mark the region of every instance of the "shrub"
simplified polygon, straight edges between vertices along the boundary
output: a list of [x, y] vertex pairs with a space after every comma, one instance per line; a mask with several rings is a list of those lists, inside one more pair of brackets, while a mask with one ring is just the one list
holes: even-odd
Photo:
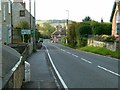
[[100, 36], [95, 36], [94, 39], [98, 41], [107, 42], [113, 42], [117, 39], [113, 36], [105, 35], [98, 35]]

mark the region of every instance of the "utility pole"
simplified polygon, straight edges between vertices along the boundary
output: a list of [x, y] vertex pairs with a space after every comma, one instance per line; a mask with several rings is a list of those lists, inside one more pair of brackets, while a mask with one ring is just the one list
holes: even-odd
[[11, 9], [10, 7], [11, 11], [11, 42], [13, 45], [13, 13], [12, 8], [13, 2], [11, 1], [10, 5]]
[[[32, 17], [31, 12], [31, 0], [29, 0], [29, 6], [30, 18], [30, 30], [32, 33], [31, 28], [31, 15]], [[31, 36], [32, 36], [30, 33], [30, 44], [32, 42], [31, 40]]]
[[33, 49], [36, 50], [36, 10], [35, 6], [36, 8], [35, 0], [34, 1], [34, 29], [33, 42]]
[[29, 0], [29, 6], [30, 18], [30, 30], [31, 28], [31, 0]]

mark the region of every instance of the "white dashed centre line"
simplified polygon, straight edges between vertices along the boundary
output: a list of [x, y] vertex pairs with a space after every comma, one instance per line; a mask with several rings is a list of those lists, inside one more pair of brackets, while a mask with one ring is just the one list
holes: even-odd
[[73, 54], [72, 53], [73, 56], [78, 57], [77, 55]]
[[81, 58], [82, 60], [88, 63], [92, 64], [93, 63], [83, 58]]
[[98, 65], [97, 67], [104, 70], [113, 74], [117, 76], [120, 76], [120, 74], [117, 73], [110, 70]]
[[72, 53], [68, 52], [66, 53], [70, 54]]

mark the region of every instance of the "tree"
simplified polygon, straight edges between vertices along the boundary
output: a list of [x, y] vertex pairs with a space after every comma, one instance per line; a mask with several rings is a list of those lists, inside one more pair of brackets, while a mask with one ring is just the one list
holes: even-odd
[[48, 23], [43, 23], [43, 25], [41, 27], [38, 23], [37, 26], [37, 28], [40, 33], [41, 31], [41, 36], [44, 38], [50, 38], [51, 34], [55, 31], [55, 28]]
[[69, 27], [67, 35], [68, 40], [68, 44], [72, 47], [75, 47], [77, 43], [76, 38], [76, 31], [75, 30], [76, 26], [75, 28], [76, 24], [74, 21], [72, 24], [69, 24]]
[[87, 16], [81, 21], [85, 22], [88, 21], [92, 21], [90, 17], [88, 16]]
[[[27, 21], [20, 21], [16, 27], [16, 31], [15, 29], [14, 32], [18, 31], [17, 32], [19, 38], [23, 38], [21, 34], [21, 30], [24, 29], [29, 29], [29, 25]], [[29, 39], [30, 41], [30, 35], [24, 35], [24, 39], [26, 43]]]
[[80, 25], [78, 29], [79, 31], [79, 35], [82, 37], [89, 37], [87, 36], [92, 34], [92, 28], [90, 24], [91, 23], [87, 23], [83, 22], [81, 23], [80, 24]]
[[107, 35], [111, 35], [112, 25], [111, 23], [101, 23], [97, 22], [92, 25], [93, 29], [92, 27], [93, 33], [95, 35], [103, 35], [103, 34]]
[[29, 29], [29, 26], [28, 22], [24, 21], [20, 21], [16, 27], [16, 28], [25, 29]]

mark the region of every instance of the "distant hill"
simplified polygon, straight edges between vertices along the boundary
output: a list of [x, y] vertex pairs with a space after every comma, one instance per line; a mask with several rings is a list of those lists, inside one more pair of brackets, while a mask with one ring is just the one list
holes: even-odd
[[[44, 23], [48, 23], [53, 26], [56, 27], [56, 25], [61, 24], [59, 25], [65, 26], [66, 24], [66, 20], [65, 19], [61, 20], [54, 19], [52, 20], [39, 20], [35, 21], [38, 22], [36, 23], [42, 25]], [[70, 19], [69, 22], [71, 22]]]
[[60, 24], [61, 23], [66, 23], [66, 20], [58, 20], [54, 19], [52, 20], [37, 20], [37, 22], [39, 22], [46, 23], [44, 22], [51, 24], [56, 23]]

